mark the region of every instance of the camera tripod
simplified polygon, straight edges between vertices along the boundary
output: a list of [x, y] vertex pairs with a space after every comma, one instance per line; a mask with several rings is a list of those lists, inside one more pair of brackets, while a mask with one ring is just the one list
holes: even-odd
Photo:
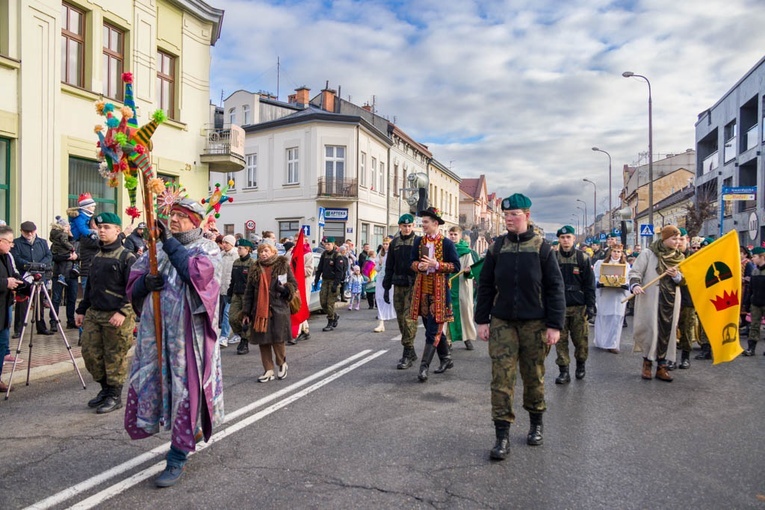
[[[43, 296], [49, 306], [57, 325], [58, 330], [61, 334], [74, 368], [81, 382], [83, 389], [86, 389], [85, 383], [76, 362], [57, 313], [53, 306], [51, 299], [42, 279], [35, 275], [39, 279], [35, 279], [31, 284], [32, 286], [29, 298], [29, 304], [26, 310], [22, 328], [20, 333], [9, 381], [4, 400], [8, 400], [10, 391], [12, 390], [13, 378], [18, 361], [24, 337], [29, 321], [31, 314], [33, 324], [43, 318], [44, 310], [44, 306], [38, 306]], [[33, 326], [29, 333], [29, 353], [27, 371], [26, 385], [29, 385], [32, 360], [32, 356], [33, 340], [35, 328]]]

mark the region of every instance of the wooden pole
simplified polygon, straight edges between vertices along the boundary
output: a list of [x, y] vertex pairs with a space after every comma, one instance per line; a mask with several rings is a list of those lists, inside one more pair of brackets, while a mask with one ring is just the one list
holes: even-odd
[[[641, 285], [641, 288], [645, 290], [647, 288], [659, 282], [659, 281], [662, 277], [666, 275], [666, 271], [649, 282], [645, 285]], [[621, 301], [621, 303], [625, 303], [631, 299], [635, 297], [635, 294], [631, 294], [629, 297], [625, 298]]]
[[[155, 224], [154, 209], [154, 201], [152, 198], [152, 194], [148, 186], [148, 178], [142, 171], [143, 196], [145, 215], [150, 234], [147, 243], [149, 259], [149, 271], [151, 275], [159, 275], [158, 267], [157, 250], [156, 240], [159, 234]], [[154, 322], [157, 347], [157, 355], [160, 385], [160, 398], [162, 398], [162, 326], [160, 291], [152, 291], [152, 297], [154, 316]]]

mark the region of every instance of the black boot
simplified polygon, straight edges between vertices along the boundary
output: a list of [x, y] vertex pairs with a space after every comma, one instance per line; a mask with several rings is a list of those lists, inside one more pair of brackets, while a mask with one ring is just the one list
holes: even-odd
[[87, 405], [91, 408], [98, 408], [103, 404], [107, 397], [109, 388], [106, 384], [106, 379], [105, 377], [96, 382], [101, 384], [101, 389], [96, 397], [88, 401]]
[[337, 327], [337, 321], [340, 317], [339, 314], [338, 316], [336, 311], [335, 313], [335, 317], [336, 318], [332, 319], [332, 327], [335, 328]]
[[414, 363], [417, 359], [417, 355], [413, 347], [404, 347], [403, 353], [401, 358], [398, 362], [397, 369], [401, 370], [410, 368]]
[[580, 380], [584, 378], [586, 374], [586, 370], [585, 368], [586, 362], [584, 361], [578, 361], [577, 359], [576, 365], [575, 376], [577, 380]]
[[543, 444], [543, 426], [542, 413], [529, 413], [530, 419], [530, 428], [527, 437], [527, 445], [534, 446], [538, 446]]
[[748, 340], [748, 349], [744, 351], [743, 355], [749, 357], [750, 357], [755, 355], [756, 341], [750, 340]]
[[711, 349], [710, 344], [706, 343], [708, 344], [702, 344], [701, 349], [701, 353], [695, 356], [694, 359], [699, 360], [708, 360], [712, 359], [711, 353]]
[[327, 332], [332, 331], [334, 328], [333, 324], [333, 320], [332, 318], [328, 318], [328, 322], [326, 327], [322, 328], [322, 331]]
[[248, 338], [243, 337], [242, 336], [238, 346], [237, 347], [237, 351], [236, 351], [238, 355], [244, 355], [249, 353], [249, 343], [247, 339]]
[[426, 382], [428, 379], [428, 372], [430, 364], [436, 352], [436, 348], [431, 344], [426, 344], [423, 353], [420, 368], [418, 375], [418, 379], [422, 382]]
[[666, 366], [667, 370], [672, 371], [673, 371], [677, 368], [677, 364], [673, 361], [669, 360], [668, 362], [667, 360]]
[[490, 453], [490, 458], [494, 460], [505, 460], [508, 454], [509, 444], [509, 434], [510, 424], [509, 422], [494, 420], [496, 438], [496, 442]]
[[440, 363], [438, 368], [434, 370], [434, 373], [438, 374], [442, 373], [451, 368], [453, 368], [453, 362], [451, 358], [451, 351], [450, 346], [445, 343], [445, 339], [442, 339], [439, 343], [437, 350]]
[[566, 384], [571, 382], [569, 371], [569, 367], [567, 366], [559, 366], [560, 374], [555, 380], [555, 384]]
[[681, 361], [679, 365], [678, 366], [679, 369], [688, 369], [690, 368], [690, 364], [689, 360], [690, 356], [690, 351], [686, 351], [684, 350], [682, 351], [681, 352]]
[[109, 386], [107, 396], [103, 403], [97, 410], [97, 414], [104, 414], [109, 413], [118, 409], [122, 408], [121, 394], [122, 390], [122, 385], [118, 386]]

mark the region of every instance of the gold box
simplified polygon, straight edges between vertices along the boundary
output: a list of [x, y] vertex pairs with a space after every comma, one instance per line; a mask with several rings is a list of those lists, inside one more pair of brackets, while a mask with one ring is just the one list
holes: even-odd
[[600, 267], [599, 283], [606, 287], [620, 287], [627, 284], [627, 265], [619, 263], [603, 263]]

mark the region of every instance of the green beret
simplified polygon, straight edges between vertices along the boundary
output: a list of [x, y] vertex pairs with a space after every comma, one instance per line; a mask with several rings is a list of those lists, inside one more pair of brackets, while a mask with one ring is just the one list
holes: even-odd
[[336, 241], [335, 237], [325, 237], [323, 242], [326, 243], [335, 243]]
[[404, 224], [413, 224], [414, 222], [414, 217], [410, 214], [407, 213], [400, 216], [398, 223], [399, 225]]
[[556, 246], [559, 245], [559, 241], [555, 240], [551, 242], [552, 246]]
[[110, 212], [104, 212], [95, 216], [94, 218], [96, 225], [107, 224], [111, 224], [121, 226], [121, 220], [119, 216], [114, 213]]
[[688, 234], [687, 230], [684, 228], [680, 227], [679, 229], [680, 231], [680, 235], [683, 236], [687, 236]]
[[707, 246], [713, 242], [714, 240], [714, 239], [710, 237], [707, 237], [703, 239], [703, 240], [700, 244], [701, 247], [703, 247]]
[[762, 248], [758, 246], [756, 248], [752, 248], [752, 255], [762, 255], [764, 252], [765, 254], [765, 248]]
[[502, 210], [530, 209], [532, 203], [530, 199], [523, 194], [515, 193], [509, 197], [505, 198], [502, 202], [501, 206]]
[[238, 241], [237, 239], [235, 246], [238, 247], [242, 246], [245, 247], [252, 249], [254, 247], [253, 246], [252, 242], [246, 239], [239, 239]]
[[570, 234], [575, 234], [575, 231], [573, 227], [568, 225], [565, 225], [557, 231], [556, 236], [560, 237], [561, 235]]
[[621, 237], [612, 232], [606, 234], [606, 238], [618, 238]]

